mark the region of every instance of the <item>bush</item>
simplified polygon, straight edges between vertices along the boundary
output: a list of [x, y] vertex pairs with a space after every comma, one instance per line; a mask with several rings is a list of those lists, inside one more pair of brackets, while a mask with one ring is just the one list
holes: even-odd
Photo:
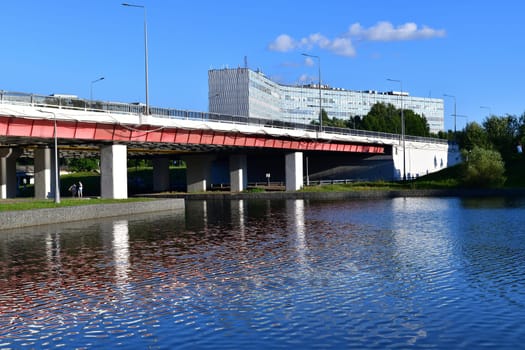
[[485, 149], [480, 147], [475, 147], [470, 151], [464, 151], [463, 156], [465, 161], [462, 170], [462, 181], [464, 185], [471, 187], [500, 187], [505, 183], [506, 179], [504, 175], [505, 171], [505, 166], [500, 153], [494, 150]]
[[69, 170], [73, 172], [88, 172], [97, 171], [99, 168], [99, 163], [97, 159], [85, 158], [72, 158], [67, 160], [67, 165]]

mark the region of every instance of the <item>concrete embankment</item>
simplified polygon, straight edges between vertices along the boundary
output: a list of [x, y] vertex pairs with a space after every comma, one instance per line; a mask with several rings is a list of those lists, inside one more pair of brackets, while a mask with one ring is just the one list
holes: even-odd
[[109, 217], [126, 216], [153, 212], [168, 211], [185, 211], [184, 199], [178, 198], [172, 198], [170, 199], [161, 199], [146, 201], [107, 204], [83, 205], [68, 207], [39, 209], [22, 211], [12, 211], [0, 212], [0, 229], [8, 229], [40, 225], [52, 224]]

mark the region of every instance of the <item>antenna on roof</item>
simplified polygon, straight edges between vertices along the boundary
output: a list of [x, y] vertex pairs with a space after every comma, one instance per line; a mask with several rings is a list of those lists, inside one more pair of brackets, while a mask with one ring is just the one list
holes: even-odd
[[244, 56], [244, 68], [246, 68], [247, 70], [248, 66], [248, 61], [247, 56]]

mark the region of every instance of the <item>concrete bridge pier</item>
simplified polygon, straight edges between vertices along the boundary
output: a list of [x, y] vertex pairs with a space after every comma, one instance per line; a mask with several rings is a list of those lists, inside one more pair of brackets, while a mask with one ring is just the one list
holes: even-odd
[[303, 152], [293, 152], [285, 155], [285, 187], [286, 191], [296, 191], [300, 189], [304, 186], [303, 181]]
[[183, 159], [186, 163], [187, 167], [186, 173], [187, 183], [187, 192], [203, 192], [210, 188], [211, 182], [211, 171], [212, 163], [215, 158], [215, 155], [203, 154], [199, 154], [197, 155], [191, 155], [183, 157]]
[[229, 160], [230, 184], [230, 192], [239, 192], [243, 191], [247, 189], [248, 178], [247, 171], [247, 156], [244, 154], [233, 154], [235, 155], [230, 155]]
[[8, 198], [12, 198], [16, 197], [18, 184], [16, 174], [16, 162], [17, 158], [21, 155], [22, 151], [17, 148], [4, 148], [0, 150], [0, 198], [3, 199]]
[[170, 190], [170, 173], [169, 171], [170, 159], [166, 157], [159, 157], [157, 158], [153, 158], [152, 162], [153, 164], [153, 190], [156, 192], [162, 192]]
[[15, 198], [18, 193], [18, 182], [16, 166], [17, 159], [22, 155], [23, 151], [21, 148], [11, 148], [11, 153], [9, 157], [7, 157], [6, 162], [7, 198]]
[[56, 183], [54, 180], [56, 175], [55, 166], [55, 158], [51, 148], [47, 147], [39, 147], [34, 152], [34, 180], [35, 198], [40, 199], [50, 199], [55, 197]]
[[128, 198], [127, 167], [127, 145], [118, 144], [100, 146], [101, 162], [100, 168], [101, 170], [101, 198], [124, 199]]
[[10, 154], [11, 150], [12, 149], [0, 149], [0, 199], [6, 199], [7, 197], [8, 184], [7, 183], [7, 160]]

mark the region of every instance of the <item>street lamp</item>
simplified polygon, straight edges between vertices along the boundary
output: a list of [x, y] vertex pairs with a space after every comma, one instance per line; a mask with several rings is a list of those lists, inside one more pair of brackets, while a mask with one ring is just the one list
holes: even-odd
[[57, 122], [56, 115], [54, 112], [50, 111], [38, 110], [41, 111], [39, 112], [52, 114], [54, 118], [54, 156], [55, 178], [55, 188], [54, 201], [57, 205], [58, 204], [60, 203], [60, 199], [59, 178], [58, 152], [57, 137]]
[[484, 109], [488, 109], [489, 113], [488, 117], [489, 116], [490, 117], [492, 115], [491, 108], [490, 106], [480, 106], [480, 108]]
[[400, 84], [400, 93], [401, 115], [401, 133], [403, 152], [403, 181], [406, 181], [406, 166], [405, 145], [405, 121], [404, 116], [403, 95], [403, 88], [402, 81], [400, 80], [387, 78], [387, 81], [394, 82], [396, 82]]
[[[465, 115], [458, 114], [457, 117], [461, 117], [466, 119], [466, 125], [468, 125], [468, 117], [469, 116]], [[463, 131], [465, 128], [464, 126]]]
[[91, 81], [90, 86], [90, 103], [93, 99], [93, 84], [100, 81], [106, 79], [103, 77], [101, 77], [95, 80]]
[[454, 138], [456, 135], [456, 116], [457, 118], [456, 109], [456, 97], [454, 95], [444, 94], [443, 95], [443, 96], [453, 98], [454, 100]]
[[141, 8], [143, 9], [144, 15], [144, 40], [145, 62], [145, 91], [146, 109], [145, 114], [149, 114], [149, 101], [148, 72], [148, 39], [147, 41], [148, 36], [147, 31], [146, 8], [145, 6], [141, 5], [132, 4], [126, 3], [122, 3], [122, 6]]
[[316, 58], [318, 61], [318, 78], [319, 98], [319, 130], [321, 133], [323, 129], [322, 116], [322, 100], [321, 79], [321, 65], [320, 56], [312, 55], [304, 53], [302, 53], [302, 55], [307, 57]]

